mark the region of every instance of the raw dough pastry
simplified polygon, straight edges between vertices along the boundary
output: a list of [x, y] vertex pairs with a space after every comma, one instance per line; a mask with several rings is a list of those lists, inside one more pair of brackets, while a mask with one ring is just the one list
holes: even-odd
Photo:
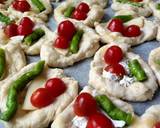
[[22, 68], [26, 65], [26, 59], [23, 51], [21, 47], [20, 46], [19, 42], [11, 41], [10, 40], [9, 44], [6, 45], [1, 47], [2, 48], [5, 50], [6, 67], [5, 66], [6, 71], [5, 69], [5, 74], [0, 82], [2, 85], [2, 81], [3, 83], [6, 79], [7, 82], [8, 79], [6, 78], [8, 78], [12, 76]]
[[[14, 0], [4, 0], [4, 2], [3, 3], [0, 3], [0, 9], [7, 9], [11, 4]], [[2, 0], [3, 1], [3, 0]]]
[[[26, 88], [27, 93], [25, 98], [24, 103], [21, 107], [19, 104], [19, 108], [16, 114], [13, 118], [13, 119], [8, 122], [3, 122], [6, 127], [7, 128], [43, 128], [48, 126], [50, 122], [51, 122], [55, 119], [57, 115], [64, 110], [69, 103], [71, 103], [78, 93], [78, 82], [73, 79], [74, 78], [66, 77], [64, 74], [63, 70], [59, 69], [50, 69], [46, 67], [40, 76], [39, 76], [31, 82], [28, 86], [28, 91]], [[46, 107], [39, 109], [34, 110], [30, 110], [31, 105], [30, 101], [30, 97], [31, 95], [37, 88], [44, 87], [45, 82], [50, 78], [53, 78], [56, 77], [60, 78], [65, 82], [67, 86], [67, 90], [61, 95], [51, 104]], [[7, 93], [8, 89], [13, 81], [19, 76], [26, 72], [33, 67], [36, 63], [31, 63], [33, 64], [30, 64], [25, 67], [16, 74], [5, 83], [3, 84], [1, 89], [0, 92], [0, 103], [1, 101], [0, 108], [2, 112], [6, 109], [6, 107]]]
[[73, 5], [75, 7], [81, 3], [81, 1], [75, 2], [77, 3], [70, 1], [66, 2], [64, 2], [59, 5], [54, 11], [54, 16], [55, 20], [59, 23], [64, 20], [69, 19], [72, 21], [82, 22], [88, 26], [92, 27], [94, 26], [94, 22], [98, 22], [102, 19], [104, 14], [104, 10], [101, 6], [94, 4], [93, 5], [89, 3], [88, 4], [90, 7], [90, 11], [89, 11], [86, 19], [82, 21], [83, 20], [79, 21], [71, 18], [66, 18], [63, 13], [64, 13], [64, 11], [70, 6], [68, 5]]
[[159, 19], [160, 19], [160, 10], [156, 9], [158, 8], [156, 7], [159, 2], [157, 1], [158, 2], [151, 1], [149, 4], [149, 5], [153, 12], [153, 16], [154, 16]]
[[127, 128], [154, 128], [154, 125], [158, 122], [160, 121], [160, 105], [154, 105], [152, 106], [146, 110], [146, 111], [141, 117], [137, 117], [137, 118], [131, 126]]
[[[130, 80], [125, 80], [125, 76], [121, 81], [117, 80], [107, 78], [109, 77], [104, 77], [105, 75], [103, 76], [103, 69], [107, 66], [104, 61], [103, 58], [105, 52], [109, 47], [113, 45], [114, 44], [111, 44], [109, 45], [104, 46], [98, 50], [94, 57], [94, 59], [91, 63], [91, 67], [89, 75], [89, 84], [95, 88], [102, 91], [106, 91], [106, 93], [108, 93], [118, 98], [119, 98], [130, 101], [145, 101], [149, 99], [152, 99], [153, 96], [158, 87], [157, 82], [156, 84], [156, 79], [152, 71], [148, 65], [144, 62], [140, 56], [135, 54], [131, 52], [126, 52], [122, 46], [120, 46], [123, 51], [124, 55], [124, 60], [122, 60], [120, 64], [122, 64], [124, 68], [128, 64], [124, 61], [127, 59], [138, 59], [139, 62], [143, 68], [148, 78], [148, 79], [143, 82], [139, 82], [136, 80], [133, 81], [133, 82]], [[126, 64], [122, 63], [125, 62]]]
[[[56, 50], [57, 49], [53, 47], [53, 44], [57, 37], [57, 32], [55, 32], [52, 36], [52, 41], [49, 42], [44, 44], [41, 48], [40, 55], [41, 59], [46, 61], [47, 64], [52, 67], [66, 67], [74, 64], [74, 63], [89, 57], [93, 56], [95, 52], [96, 52], [99, 47], [99, 37], [95, 32], [94, 30], [88, 27], [82, 23], [74, 23], [75, 27], [84, 31], [79, 47], [79, 49], [77, 53], [69, 55], [68, 54], [63, 54], [60, 52]], [[68, 53], [68, 50], [64, 50], [64, 51]], [[62, 51], [64, 53], [63, 50], [59, 50]]]
[[[58, 115], [54, 122], [52, 123], [51, 128], [77, 128], [74, 126], [73, 125], [72, 121], [75, 116], [76, 116], [73, 111], [73, 103], [75, 102], [72, 102], [62, 113]], [[132, 106], [127, 103], [115, 98], [116, 97], [112, 97], [108, 95], [107, 95], [115, 105], [121, 109], [126, 112], [131, 113], [134, 115], [133, 113], [133, 109]], [[81, 91], [83, 92], [87, 92], [93, 95], [94, 95], [95, 91], [94, 89], [88, 86], [87, 86]], [[103, 92], [98, 92], [98, 94], [103, 94]]]
[[131, 46], [140, 44], [146, 42], [144, 41], [154, 40], [152, 39], [156, 38], [157, 30], [157, 26], [151, 21], [150, 21], [143, 17], [139, 17], [135, 18], [123, 24], [126, 26], [133, 25], [138, 25], [140, 27], [141, 31], [141, 35], [137, 37], [124, 37], [121, 33], [117, 32], [112, 32], [108, 29], [107, 28], [107, 24], [108, 26], [109, 22], [105, 23], [95, 23], [95, 27], [96, 31], [100, 36], [103, 43], [109, 43], [113, 42], [122, 43], [122, 42], [131, 45]]
[[[133, 10], [134, 11], [139, 15], [147, 17], [151, 15], [152, 13], [152, 11], [149, 6], [149, 2], [152, 0], [144, 0], [141, 2], [137, 2], [141, 4], [141, 3], [144, 4], [143, 7], [139, 7], [126, 3], [125, 4], [123, 3], [117, 2], [117, 0], [113, 0], [113, 2], [111, 6], [111, 8], [115, 11], [124, 10], [128, 11], [129, 10]], [[127, 0], [129, 1], [131, 0]]]
[[32, 4], [31, 0], [27, 0], [27, 1], [30, 5], [31, 6], [31, 10], [23, 13], [23, 12], [18, 11], [13, 8], [12, 5], [8, 8], [8, 12], [13, 18], [14, 19], [21, 19], [23, 17], [27, 16], [31, 16], [37, 18], [41, 18], [41, 20], [46, 21], [48, 20], [48, 15], [52, 12], [52, 8], [50, 0], [40, 0], [44, 5], [46, 9], [47, 10], [45, 10], [41, 12], [40, 13], [38, 9], [37, 11], [37, 8]]
[[158, 81], [160, 85], [160, 71], [159, 73], [160, 67], [160, 47], [157, 48], [151, 51], [149, 55], [148, 62], [155, 74], [158, 80]]

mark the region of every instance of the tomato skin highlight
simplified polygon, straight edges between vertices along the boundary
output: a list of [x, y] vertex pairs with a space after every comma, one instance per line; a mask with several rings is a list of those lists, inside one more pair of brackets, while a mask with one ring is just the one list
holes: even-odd
[[157, 122], [154, 126], [154, 128], [160, 128], [160, 122]]
[[136, 25], [132, 25], [128, 26], [128, 27], [124, 29], [124, 34], [123, 35], [127, 37], [136, 37], [140, 35], [141, 33], [140, 27]]
[[84, 12], [77, 10], [75, 10], [72, 15], [72, 18], [78, 20], [85, 20], [87, 18], [87, 14]]
[[20, 22], [20, 25], [25, 26], [32, 28], [34, 27], [34, 22], [28, 17], [23, 17]]
[[87, 93], [81, 93], [76, 99], [73, 106], [74, 112], [77, 116], [88, 116], [96, 112], [97, 112], [97, 105], [96, 101], [92, 96], [91, 94]]
[[49, 92], [50, 90], [50, 92], [52, 96], [53, 97], [57, 97], [66, 91], [67, 88], [65, 83], [59, 78], [54, 78], [50, 79], [46, 82], [45, 87]]
[[70, 41], [69, 41], [65, 38], [63, 36], [59, 36], [55, 41], [53, 45], [54, 45], [54, 47], [62, 49], [66, 49], [69, 48], [70, 44]]
[[104, 55], [104, 59], [107, 64], [112, 64], [120, 62], [123, 58], [123, 53], [120, 47], [115, 45], [114, 45], [110, 47], [106, 50], [106, 51]]
[[87, 4], [83, 2], [81, 2], [76, 9], [82, 12], [87, 13], [91, 10], [90, 9], [88, 5], [89, 4]]
[[123, 25], [123, 21], [120, 19], [112, 19], [109, 23], [107, 27], [111, 32], [116, 32], [123, 33], [124, 26]]
[[31, 8], [29, 3], [25, 0], [15, 0], [12, 4], [13, 8], [18, 11], [23, 12], [29, 11], [30, 9]]
[[106, 67], [105, 68], [106, 71], [117, 75], [117, 76], [122, 77], [126, 74], [125, 70], [123, 66], [117, 63], [117, 64], [110, 65]]
[[85, 128], [115, 128], [113, 124], [110, 119], [109, 119], [103, 114], [99, 112], [100, 113], [96, 113], [90, 116], [88, 120], [87, 127]]
[[39, 108], [45, 107], [51, 104], [54, 100], [54, 99], [51, 95], [46, 88], [40, 88], [38, 89], [32, 94], [31, 99], [30, 99], [33, 106]]
[[71, 40], [76, 32], [76, 29], [74, 25], [71, 21], [67, 20], [63, 21], [58, 25], [58, 33], [59, 35], [64, 37], [69, 40]]
[[15, 24], [14, 23], [7, 25], [4, 30], [4, 32], [7, 36], [7, 37], [11, 38], [9, 37], [17, 36], [18, 35], [17, 31], [17, 27], [19, 27]]

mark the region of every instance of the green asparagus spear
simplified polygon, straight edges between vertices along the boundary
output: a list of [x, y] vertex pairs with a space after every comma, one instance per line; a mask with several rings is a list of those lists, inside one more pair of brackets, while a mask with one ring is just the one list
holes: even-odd
[[5, 53], [4, 49], [0, 48], [0, 78], [1, 80], [3, 76], [5, 71], [5, 62], [6, 64], [5, 57]]
[[11, 23], [12, 22], [10, 18], [4, 15], [0, 12], [0, 21], [5, 23], [6, 25]]
[[127, 22], [133, 19], [132, 15], [120, 15], [112, 17], [115, 19], [120, 19], [124, 22]]
[[156, 5], [156, 9], [159, 10], [160, 10], [160, 3], [157, 3]]
[[24, 44], [29, 45], [27, 46], [31, 46], [34, 42], [38, 40], [43, 36], [45, 35], [45, 33], [43, 29], [39, 28], [37, 29], [35, 29], [32, 34], [29, 35], [24, 38]]
[[133, 76], [135, 76], [138, 81], [143, 81], [147, 80], [147, 76], [145, 72], [141, 66], [137, 59], [133, 59], [135, 60], [130, 60], [128, 64], [129, 68], [130, 71]]
[[38, 8], [40, 12], [44, 11], [46, 9], [42, 2], [39, 0], [31, 0], [32, 3]]
[[95, 97], [96, 100], [98, 104], [104, 111], [105, 112], [113, 119], [118, 120], [122, 120], [126, 122], [126, 125], [130, 125], [131, 124], [133, 119], [132, 114], [128, 113], [125, 112], [115, 106], [109, 98], [105, 95], [99, 95]]
[[73, 10], [74, 12], [75, 7], [71, 6], [69, 6], [64, 13], [64, 16], [67, 17], [71, 17]]
[[143, 3], [133, 2], [129, 0], [117, 0], [117, 2], [125, 4], [129, 4], [133, 6], [142, 7], [145, 5]]
[[16, 80], [11, 83], [8, 93], [7, 102], [6, 104], [7, 108], [5, 112], [4, 110], [4, 112], [0, 114], [0, 119], [6, 121], [8, 121], [13, 117], [17, 110], [18, 106], [18, 93], [24, 89], [28, 83], [41, 73], [43, 71], [44, 65], [45, 62], [43, 61], [39, 61], [34, 67], [27, 72], [25, 73], [21, 76], [16, 79]]
[[73, 37], [71, 42], [70, 47], [69, 49], [71, 53], [77, 53], [79, 49], [79, 44], [83, 34], [83, 31], [82, 30], [78, 30], [74, 36]]

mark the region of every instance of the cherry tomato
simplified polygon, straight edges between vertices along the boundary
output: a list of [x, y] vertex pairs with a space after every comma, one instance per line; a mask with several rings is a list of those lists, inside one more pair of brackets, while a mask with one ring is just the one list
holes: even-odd
[[112, 19], [109, 23], [107, 27], [111, 32], [118, 32], [122, 33], [124, 28], [123, 23], [124, 22], [120, 19]]
[[20, 25], [25, 26], [32, 28], [34, 27], [34, 22], [28, 17], [23, 17], [20, 22]]
[[15, 24], [14, 23], [7, 25], [4, 30], [5, 34], [9, 37], [12, 37], [17, 35], [17, 27], [19, 27]]
[[87, 14], [84, 12], [77, 10], [75, 10], [72, 15], [72, 18], [78, 20], [85, 20], [87, 18]]
[[47, 89], [45, 88], [40, 88], [36, 90], [32, 95], [30, 100], [31, 100], [32, 105], [38, 108], [46, 107], [47, 106], [53, 102], [54, 100], [54, 99]]
[[56, 97], [60, 95], [65, 92], [66, 88], [66, 84], [59, 78], [53, 78], [51, 79], [50, 79], [46, 82], [45, 86], [46, 90], [47, 88], [49, 92], [50, 91], [53, 97]]
[[90, 10], [90, 9], [88, 5], [89, 4], [87, 4], [83, 2], [81, 3], [80, 3], [76, 9], [82, 12], [88, 13]]
[[18, 35], [21, 35], [26, 36], [32, 33], [33, 32], [32, 28], [27, 26], [19, 25], [17, 29], [18, 33]]
[[15, 0], [12, 4], [13, 8], [18, 11], [25, 12], [30, 10], [30, 4], [25, 0]]
[[160, 122], [157, 122], [154, 126], [154, 128], [160, 128]]
[[140, 30], [139, 26], [135, 25], [132, 25], [128, 26], [128, 27], [124, 29], [124, 36], [129, 37], [136, 37], [140, 35], [141, 34], [141, 30]]
[[78, 116], [88, 116], [92, 114], [97, 111], [97, 107], [96, 100], [88, 93], [81, 93], [76, 99], [73, 106], [75, 114]]
[[106, 67], [105, 68], [106, 71], [109, 72], [110, 72], [117, 75], [117, 76], [122, 77], [126, 74], [125, 71], [124, 67], [121, 65], [117, 63], [118, 64], [113, 64]]
[[120, 62], [123, 58], [123, 53], [120, 47], [116, 46], [113, 46], [109, 47], [106, 51], [104, 55], [104, 59], [107, 64], [112, 64]]
[[142, 2], [144, 0], [132, 0], [130, 1], [137, 2]]
[[54, 43], [54, 47], [63, 49], [67, 49], [69, 47], [70, 43], [70, 41], [69, 41], [65, 38], [63, 36], [59, 36], [55, 41]]
[[74, 35], [76, 31], [76, 29], [74, 25], [71, 21], [67, 20], [66, 20], [64, 21], [63, 21], [59, 24], [58, 29], [58, 33], [59, 35], [64, 37], [69, 40], [71, 40]]
[[87, 126], [86, 128], [115, 128], [113, 124], [110, 119], [107, 118], [104, 114], [100, 113], [96, 113], [90, 116], [88, 121]]

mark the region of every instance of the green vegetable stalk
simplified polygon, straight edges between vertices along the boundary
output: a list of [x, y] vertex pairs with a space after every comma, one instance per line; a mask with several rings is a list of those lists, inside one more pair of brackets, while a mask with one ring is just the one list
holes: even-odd
[[120, 19], [124, 22], [127, 22], [133, 19], [132, 15], [120, 15], [112, 17], [115, 19]]
[[29, 45], [27, 46], [31, 46], [34, 42], [38, 40], [43, 36], [45, 35], [45, 33], [43, 29], [39, 28], [37, 29], [35, 29], [32, 34], [29, 35], [24, 38], [24, 44]]
[[138, 81], [143, 81], [147, 80], [147, 76], [144, 70], [141, 66], [137, 59], [133, 59], [135, 60], [130, 60], [128, 64], [129, 68], [130, 71], [133, 76], [135, 76]]
[[76, 7], [70, 6], [69, 6], [64, 13], [64, 16], [67, 17], [71, 17], [72, 14], [75, 8]]
[[160, 10], [160, 3], [157, 3], [156, 5], [156, 9], [159, 10]]
[[31, 1], [39, 10], [41, 12], [47, 9], [45, 7], [43, 4], [40, 0], [31, 0]]
[[5, 64], [6, 62], [5, 57], [5, 53], [4, 49], [0, 48], [0, 78], [1, 80], [5, 72]]
[[9, 17], [4, 15], [0, 12], [0, 21], [3, 22], [7, 25], [11, 23], [12, 22], [10, 18]]
[[105, 112], [113, 119], [118, 120], [122, 120], [126, 122], [126, 125], [130, 125], [131, 124], [133, 119], [132, 114], [128, 113], [125, 112], [116, 107], [109, 98], [105, 95], [99, 95], [95, 97], [97, 102], [99, 105], [104, 111]]
[[117, 0], [117, 2], [125, 4], [129, 4], [133, 6], [142, 7], [145, 5], [143, 3], [133, 2], [129, 0]]
[[29, 82], [39, 75], [43, 70], [45, 62], [43, 61], [39, 61], [34, 67], [27, 72], [23, 74], [23, 75], [19, 77], [14, 81], [11, 83], [8, 93], [7, 101], [6, 106], [7, 106], [7, 110], [0, 114], [0, 119], [5, 121], [9, 121], [15, 114], [18, 108], [18, 99], [17, 99], [19, 92], [23, 90]]
[[74, 36], [73, 37], [71, 42], [70, 47], [69, 49], [71, 53], [77, 53], [79, 49], [79, 44], [83, 34], [83, 31], [82, 30], [78, 30]]

